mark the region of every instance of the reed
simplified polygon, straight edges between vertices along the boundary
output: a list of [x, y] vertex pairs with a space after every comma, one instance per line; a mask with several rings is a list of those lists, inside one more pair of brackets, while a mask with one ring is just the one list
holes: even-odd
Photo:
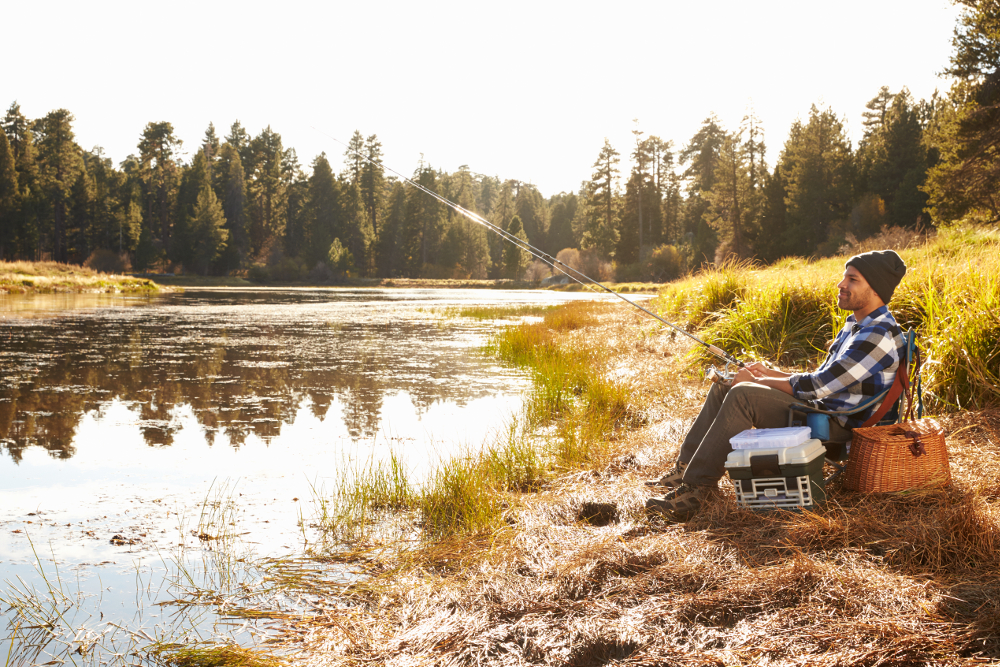
[[337, 472], [338, 483], [330, 490], [312, 484], [313, 503], [316, 508], [316, 524], [320, 527], [324, 540], [338, 544], [354, 544], [371, 539], [373, 530], [384, 527], [384, 518], [389, 514], [413, 509], [418, 496], [403, 462], [393, 450], [386, 460], [369, 459], [360, 467], [345, 465]]

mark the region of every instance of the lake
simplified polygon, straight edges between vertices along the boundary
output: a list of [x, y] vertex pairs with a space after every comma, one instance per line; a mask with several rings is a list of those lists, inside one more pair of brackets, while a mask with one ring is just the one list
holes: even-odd
[[[450, 316], [448, 309], [477, 305], [557, 304], [596, 295], [533, 291], [400, 289], [194, 289], [162, 296], [54, 295], [0, 296], [0, 568], [7, 629], [0, 650], [0, 663], [6, 664], [11, 635], [19, 637], [18, 656], [42, 663], [84, 646], [76, 660], [97, 663], [142, 639], [177, 636], [182, 625], [187, 639], [230, 637], [247, 644], [267, 627], [218, 617], [209, 607], [184, 615], [171, 603], [218, 574], [211, 547], [198, 537], [198, 524], [211, 500], [232, 499], [231, 518], [249, 562], [260, 557], [301, 555], [313, 536], [307, 526], [315, 490], [393, 451], [417, 480], [440, 459], [483, 446], [519, 411], [528, 379], [523, 372], [501, 366], [480, 349], [501, 322]], [[256, 575], [251, 568], [239, 575], [251, 586]], [[64, 646], [53, 636], [75, 636]], [[187, 589], [179, 580], [191, 574]]]

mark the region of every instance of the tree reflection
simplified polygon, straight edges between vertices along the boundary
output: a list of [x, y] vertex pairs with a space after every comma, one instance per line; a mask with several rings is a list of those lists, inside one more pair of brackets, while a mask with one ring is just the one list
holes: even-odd
[[28, 446], [41, 446], [60, 459], [74, 456], [74, 437], [83, 416], [117, 399], [133, 407], [142, 437], [149, 447], [171, 446], [180, 427], [177, 409], [189, 405], [211, 444], [220, 432], [237, 448], [252, 434], [267, 441], [279, 435], [284, 425], [291, 424], [305, 401], [314, 416], [324, 421], [335, 401], [341, 405], [344, 425], [353, 439], [376, 437], [386, 394], [406, 391], [419, 412], [444, 399], [460, 404], [489, 392], [488, 385], [471, 386], [467, 379], [489, 367], [468, 344], [434, 342], [456, 334], [426, 321], [399, 321], [387, 324], [304, 322], [291, 318], [272, 324], [215, 316], [206, 304], [207, 318], [162, 315], [108, 318], [96, 315], [8, 324], [0, 360], [0, 442], [16, 463]]

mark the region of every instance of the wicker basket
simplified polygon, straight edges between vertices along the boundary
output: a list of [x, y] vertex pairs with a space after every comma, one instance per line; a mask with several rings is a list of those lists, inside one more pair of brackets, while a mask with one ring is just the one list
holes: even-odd
[[950, 483], [950, 471], [944, 434], [939, 424], [930, 418], [889, 425], [853, 429], [850, 455], [845, 474], [844, 488], [862, 492], [890, 492], [921, 488], [932, 488], [945, 486]]

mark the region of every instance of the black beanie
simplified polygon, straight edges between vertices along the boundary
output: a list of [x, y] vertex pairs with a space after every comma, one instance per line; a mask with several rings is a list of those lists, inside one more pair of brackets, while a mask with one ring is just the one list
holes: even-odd
[[873, 251], [854, 256], [846, 262], [845, 267], [852, 266], [857, 269], [884, 303], [888, 304], [893, 295], [895, 289], [906, 273], [906, 265], [897, 253], [891, 249], [881, 251]]

